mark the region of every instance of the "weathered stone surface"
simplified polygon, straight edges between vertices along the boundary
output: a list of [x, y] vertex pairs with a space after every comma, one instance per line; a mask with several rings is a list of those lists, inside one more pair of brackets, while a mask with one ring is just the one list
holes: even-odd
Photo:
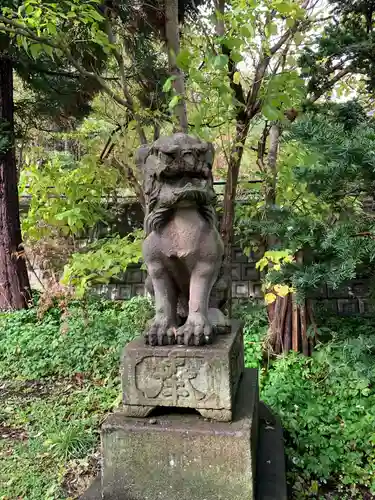
[[258, 428], [258, 383], [256, 370], [246, 369], [241, 381], [235, 406], [234, 421], [230, 423], [204, 420], [197, 414], [174, 414], [157, 416], [153, 419], [140, 419], [128, 418], [120, 412], [107, 417], [102, 429], [102, 492], [104, 500], [235, 500], [252, 500], [254, 496], [255, 465]]
[[123, 356], [121, 369], [124, 411], [129, 416], [146, 416], [155, 406], [192, 408], [198, 410], [205, 416], [225, 421], [231, 420], [232, 414], [232, 406], [240, 378], [244, 369], [243, 340], [242, 328], [239, 322], [233, 322], [230, 334], [217, 336], [214, 343], [208, 346], [194, 347], [179, 346], [175, 345], [151, 347], [145, 346], [142, 339], [137, 339], [128, 344], [125, 348]]
[[[220, 274], [224, 249], [223, 243], [217, 228], [217, 221], [215, 208], [216, 194], [213, 188], [212, 168], [214, 153], [213, 145], [182, 133], [176, 133], [169, 137], [160, 137], [149, 147], [144, 145], [138, 150], [136, 162], [142, 174], [145, 199], [145, 219], [144, 224], [146, 236], [142, 246], [143, 259], [147, 267], [148, 275], [146, 286], [148, 292], [154, 295], [156, 315], [145, 331], [145, 343], [152, 345], [170, 345], [175, 343], [190, 346], [197, 346], [212, 343], [216, 332], [208, 317], [209, 300], [214, 285]], [[179, 318], [185, 318], [184, 324], [180, 324]]]

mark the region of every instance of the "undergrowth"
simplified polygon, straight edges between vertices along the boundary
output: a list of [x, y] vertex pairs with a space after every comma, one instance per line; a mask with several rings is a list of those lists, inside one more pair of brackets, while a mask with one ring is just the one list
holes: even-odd
[[308, 358], [292, 353], [275, 361], [263, 380], [261, 397], [281, 417], [285, 433], [289, 475], [293, 498], [330, 498], [351, 499], [374, 498], [375, 492], [375, 320], [360, 318], [336, 318], [321, 321], [320, 329], [326, 340], [318, 346], [312, 358]]
[[61, 307], [57, 304], [44, 313], [40, 319], [37, 307], [26, 310], [0, 314], [0, 377], [4, 379], [20, 378], [27, 379], [54, 376], [64, 377], [82, 373], [93, 378], [110, 378], [117, 375], [121, 348], [141, 332], [152, 313], [152, 304], [144, 297], [136, 297], [126, 302], [113, 302], [94, 299], [80, 302], [73, 301]]
[[[98, 447], [98, 431], [105, 414], [119, 403], [118, 367], [121, 350], [125, 344], [141, 332], [152, 312], [152, 305], [146, 298], [135, 298], [127, 302], [117, 303], [99, 300], [59, 302], [39, 316], [37, 308], [0, 315], [0, 436], [0, 499], [63, 500], [78, 498], [97, 471], [99, 458]], [[265, 308], [252, 304], [234, 308], [234, 315], [244, 321], [244, 342], [246, 367], [260, 368], [261, 397], [282, 419], [286, 444], [290, 498], [366, 499], [375, 497], [375, 319], [353, 318], [325, 318], [319, 325], [321, 341], [311, 359], [292, 353], [270, 360], [265, 357], [262, 349], [268, 326]]]
[[118, 375], [120, 353], [125, 344], [141, 333], [152, 312], [152, 304], [146, 298], [134, 298], [129, 301], [120, 303], [92, 299], [80, 302], [68, 302], [61, 300], [40, 315], [40, 308], [0, 314], [0, 500], [69, 500], [78, 498], [88, 486], [97, 472], [100, 456], [98, 451], [99, 429], [105, 414], [120, 403], [120, 392]]

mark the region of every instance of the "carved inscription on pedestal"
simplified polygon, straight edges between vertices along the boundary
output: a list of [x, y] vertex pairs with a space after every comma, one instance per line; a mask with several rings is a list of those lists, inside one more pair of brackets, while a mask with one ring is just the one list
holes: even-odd
[[182, 347], [174, 345], [152, 347], [143, 345], [142, 339], [137, 339], [128, 344], [124, 351], [121, 371], [122, 375], [123, 402], [129, 415], [134, 415], [133, 407], [139, 414], [139, 408], [143, 407], [154, 408], [158, 406], [165, 407], [175, 407], [194, 408], [204, 414], [203, 410], [212, 418], [230, 420], [232, 407], [239, 380], [244, 370], [243, 355], [243, 338], [241, 325], [235, 324], [229, 334], [216, 337], [214, 343], [209, 346], [195, 347]]
[[135, 381], [137, 389], [142, 392], [143, 396], [148, 399], [153, 399], [157, 398], [167, 402], [172, 406], [185, 406], [187, 402], [197, 403], [205, 399], [211, 386], [203, 358], [185, 358], [181, 357], [162, 359], [153, 356], [149, 356], [142, 359], [135, 367]]

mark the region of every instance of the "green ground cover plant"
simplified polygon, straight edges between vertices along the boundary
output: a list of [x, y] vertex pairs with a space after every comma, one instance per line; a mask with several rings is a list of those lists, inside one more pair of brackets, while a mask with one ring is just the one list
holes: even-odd
[[375, 376], [375, 319], [355, 318], [329, 318], [322, 322], [321, 332], [326, 338], [325, 342], [320, 344], [311, 359], [293, 353], [278, 359], [267, 372], [263, 381], [261, 396], [281, 418], [285, 432], [291, 498], [327, 498], [364, 499], [375, 498], [375, 392], [374, 388]]
[[[42, 314], [38, 308], [0, 315], [1, 346], [0, 350], [0, 500], [68, 500], [78, 498], [98, 471], [100, 455], [98, 451], [99, 429], [105, 415], [120, 403], [118, 377], [119, 355], [124, 345], [141, 332], [152, 311], [152, 305], [147, 299], [138, 297], [122, 303], [93, 299], [67, 302], [61, 301]], [[375, 441], [375, 343], [374, 336], [375, 320], [363, 318], [327, 318], [319, 321], [320, 343], [311, 359], [293, 353], [270, 360], [262, 350], [268, 327], [266, 310], [257, 304], [245, 304], [234, 308], [234, 315], [244, 322], [245, 361], [247, 366], [260, 369], [261, 398], [281, 417], [285, 433], [290, 498], [355, 499], [369, 499], [375, 496]]]
[[106, 413], [119, 404], [119, 385], [118, 372], [120, 352], [124, 345], [142, 331], [152, 312], [152, 305], [146, 298], [134, 298], [126, 302], [118, 303], [96, 299], [68, 302], [61, 300], [42, 314], [39, 307], [0, 315], [0, 335], [2, 339], [0, 353], [0, 500], [66, 500], [76, 498], [85, 490], [97, 471], [99, 460], [98, 445], [100, 425]]

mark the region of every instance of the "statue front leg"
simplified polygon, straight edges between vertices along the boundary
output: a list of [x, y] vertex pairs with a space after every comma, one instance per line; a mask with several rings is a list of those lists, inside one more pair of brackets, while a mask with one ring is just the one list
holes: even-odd
[[188, 345], [200, 345], [212, 343], [213, 339], [213, 328], [208, 319], [208, 304], [210, 294], [218, 273], [219, 267], [217, 262], [209, 261], [200, 261], [194, 267], [191, 275], [189, 293], [189, 314], [185, 324], [177, 330], [177, 343]]
[[160, 260], [147, 263], [148, 272], [152, 282], [155, 299], [155, 316], [148, 327], [145, 333], [145, 337], [146, 343], [153, 346], [158, 345], [166, 345], [175, 343], [175, 336], [177, 328], [177, 294], [175, 284]]

